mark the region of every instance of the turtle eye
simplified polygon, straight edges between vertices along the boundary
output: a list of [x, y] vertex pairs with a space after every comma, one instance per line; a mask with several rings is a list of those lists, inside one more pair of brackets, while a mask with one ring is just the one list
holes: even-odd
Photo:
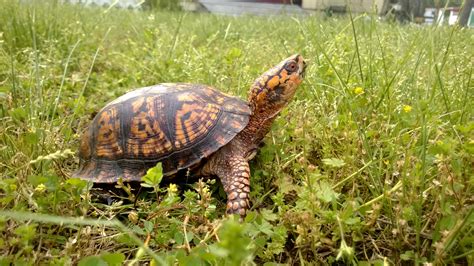
[[292, 61], [293, 62], [288, 63], [285, 67], [286, 70], [290, 72], [294, 72], [296, 71], [298, 66], [297, 66], [296, 62]]

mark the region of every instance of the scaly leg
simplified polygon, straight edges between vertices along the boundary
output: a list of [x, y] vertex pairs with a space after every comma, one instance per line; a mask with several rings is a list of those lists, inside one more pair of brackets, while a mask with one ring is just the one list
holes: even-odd
[[238, 214], [244, 218], [250, 206], [249, 203], [250, 183], [249, 179], [250, 175], [250, 171], [248, 163], [243, 157], [230, 157], [226, 162], [224, 167], [220, 167], [217, 173], [222, 183], [228, 198], [227, 201], [227, 214]]

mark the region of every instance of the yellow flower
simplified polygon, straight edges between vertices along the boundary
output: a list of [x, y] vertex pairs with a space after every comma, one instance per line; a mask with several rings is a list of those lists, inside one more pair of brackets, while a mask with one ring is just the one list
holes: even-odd
[[409, 105], [404, 105], [403, 107], [403, 111], [406, 113], [408, 113], [412, 111], [412, 107]]
[[332, 76], [334, 73], [332, 69], [328, 69], [326, 72], [326, 76]]
[[35, 188], [35, 192], [36, 191], [40, 193], [44, 192], [46, 190], [46, 186], [44, 184], [40, 184]]
[[209, 194], [209, 189], [206, 185], [205, 188], [204, 186], [202, 190], [203, 194]]
[[128, 218], [132, 223], [136, 224], [138, 222], [139, 218], [138, 214], [136, 213], [138, 212], [132, 211], [128, 214]]
[[357, 95], [363, 94], [364, 93], [364, 89], [361, 87], [358, 87], [354, 88], [353, 92]]
[[178, 191], [177, 186], [176, 184], [170, 184], [168, 190], [169, 193], [176, 193]]

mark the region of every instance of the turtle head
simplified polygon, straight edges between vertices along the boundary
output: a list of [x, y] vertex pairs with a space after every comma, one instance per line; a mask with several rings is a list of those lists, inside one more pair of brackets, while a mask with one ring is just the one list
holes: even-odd
[[301, 55], [295, 54], [285, 59], [256, 79], [250, 90], [249, 98], [249, 102], [253, 112], [258, 112], [268, 110], [280, 111], [293, 97], [298, 86], [302, 81], [305, 73], [306, 63]]

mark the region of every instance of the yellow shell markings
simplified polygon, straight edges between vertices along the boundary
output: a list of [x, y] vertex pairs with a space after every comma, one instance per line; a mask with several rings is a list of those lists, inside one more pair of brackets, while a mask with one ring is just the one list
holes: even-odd
[[223, 93], [223, 92], [218, 91], [217, 92], [215, 88], [208, 86], [206, 90], [203, 90], [204, 94], [215, 101], [216, 103], [220, 105], [223, 104], [227, 97], [228, 98], [233, 98], [234, 96]]
[[[219, 134], [214, 137], [216, 138], [215, 141], [221, 146], [225, 145], [227, 142], [224, 134]], [[219, 122], [224, 125], [229, 123], [228, 122], [229, 116], [223, 116], [222, 120]]]
[[[202, 104], [195, 103], [191, 102], [184, 103], [179, 110], [176, 111], [175, 118], [175, 145], [176, 149], [180, 149], [188, 146], [190, 142], [204, 135], [208, 132], [209, 127], [215, 124], [215, 120], [217, 119], [217, 115], [216, 115], [219, 111], [219, 107], [213, 104], [208, 104], [202, 107]], [[214, 120], [209, 116], [214, 114]]]
[[[130, 132], [126, 142], [127, 151], [128, 155], [133, 155], [133, 157], [137, 158], [142, 155], [146, 157], [152, 157], [156, 154], [162, 154], [170, 152], [172, 150], [172, 146], [170, 142], [167, 138], [164, 132], [160, 127], [159, 123], [156, 118], [155, 110], [160, 110], [161, 107], [160, 102], [155, 102], [156, 97], [150, 97], [146, 98], [142, 97], [132, 103], [132, 110], [134, 114], [130, 123]], [[146, 111], [139, 112], [144, 103], [146, 106]]]
[[178, 95], [178, 97], [177, 98], [179, 102], [190, 102], [194, 100], [195, 100], [195, 96], [193, 94], [189, 93], [185, 93]]
[[111, 107], [100, 114], [98, 121], [98, 128], [96, 150], [96, 155], [99, 157], [103, 157], [107, 158], [113, 155], [118, 157], [122, 156], [123, 152], [119, 139], [118, 133], [120, 132], [120, 120], [117, 114], [117, 107]]
[[201, 114], [196, 112], [192, 112], [189, 118], [184, 121], [185, 128], [189, 139], [192, 143], [196, 139], [201, 137], [207, 133], [212, 125], [215, 123], [219, 110], [216, 106], [209, 104], [203, 110]]

